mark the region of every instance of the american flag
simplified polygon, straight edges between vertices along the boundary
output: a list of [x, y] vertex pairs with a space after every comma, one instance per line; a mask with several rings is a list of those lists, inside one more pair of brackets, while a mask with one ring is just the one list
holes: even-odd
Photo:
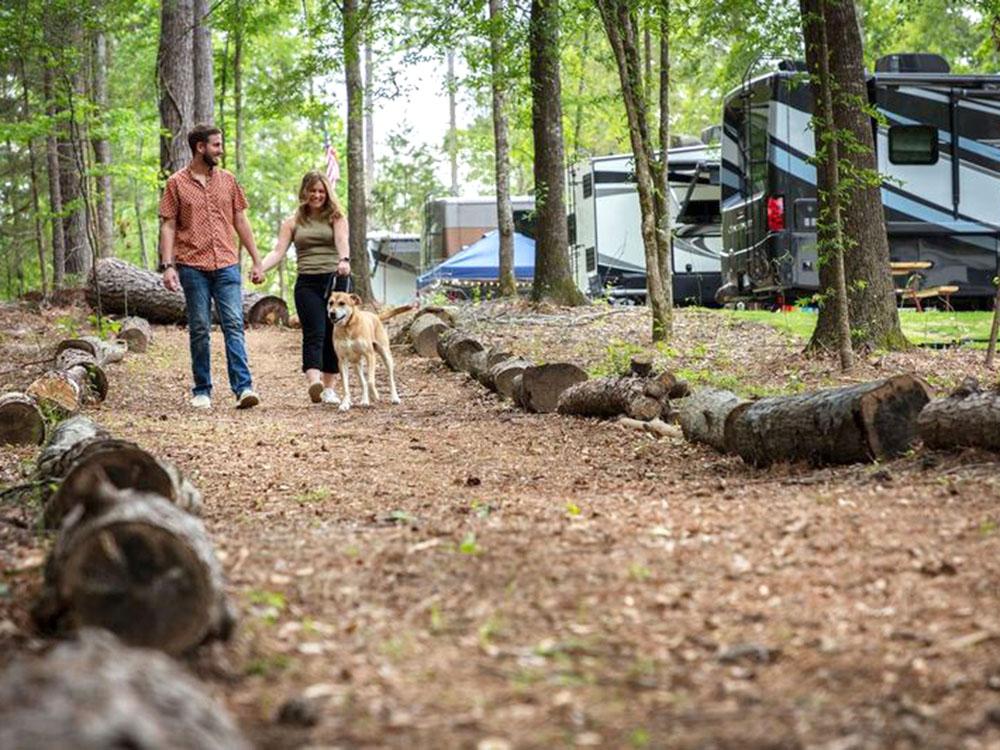
[[336, 187], [336, 183], [340, 178], [340, 170], [339, 163], [336, 151], [328, 141], [325, 146], [326, 154], [326, 177], [330, 182], [332, 187]]

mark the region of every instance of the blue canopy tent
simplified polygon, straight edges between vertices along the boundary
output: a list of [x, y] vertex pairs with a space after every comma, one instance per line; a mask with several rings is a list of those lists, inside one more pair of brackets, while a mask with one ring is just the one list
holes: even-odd
[[[499, 277], [499, 230], [493, 230], [455, 255], [442, 262], [417, 278], [417, 289], [421, 290], [437, 282], [446, 283], [463, 283], [496, 282]], [[529, 282], [533, 279], [535, 260], [535, 240], [515, 232], [514, 237], [514, 267], [515, 277], [518, 282]]]

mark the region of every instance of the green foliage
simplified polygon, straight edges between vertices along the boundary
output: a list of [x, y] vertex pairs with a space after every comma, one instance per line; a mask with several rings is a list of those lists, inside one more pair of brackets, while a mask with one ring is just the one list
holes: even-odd
[[626, 374], [629, 370], [632, 357], [643, 352], [643, 347], [634, 343], [615, 339], [608, 343], [605, 349], [604, 358], [588, 370], [588, 374], [592, 377], [614, 376]]
[[460, 543], [458, 550], [461, 554], [475, 556], [481, 554], [481, 549], [477, 541], [475, 533], [469, 532]]
[[121, 329], [122, 324], [121, 321], [116, 320], [103, 316], [92, 314], [87, 317], [88, 322], [94, 330], [96, 335], [100, 338], [105, 339], [113, 337], [117, 335]]

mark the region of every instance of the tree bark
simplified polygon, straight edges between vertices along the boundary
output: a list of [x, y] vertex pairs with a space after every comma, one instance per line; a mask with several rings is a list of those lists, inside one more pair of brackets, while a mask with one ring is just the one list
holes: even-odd
[[241, 178], [244, 167], [244, 122], [242, 72], [243, 67], [244, 19], [242, 9], [242, 0], [236, 0], [238, 23], [234, 36], [233, 75], [233, 84], [235, 135], [234, 147], [235, 169], [237, 176]]
[[523, 375], [523, 371], [528, 367], [532, 366], [532, 362], [526, 359], [514, 357], [495, 364], [490, 369], [489, 374], [490, 388], [508, 399], [514, 399], [514, 379]]
[[[56, 131], [53, 126], [49, 131], [46, 141], [46, 150], [52, 237], [53, 263], [53, 289], [60, 289], [64, 287], [66, 266], [66, 242], [62, 218], [63, 204], [61, 189], [60, 166]], [[47, 113], [50, 119], [55, 119], [58, 114], [58, 109], [53, 81], [53, 72], [47, 65], [44, 70], [44, 87]]]
[[[31, 383], [26, 392], [40, 404], [64, 414], [75, 414], [85, 403], [99, 403], [105, 399], [108, 391], [108, 382], [103, 363], [93, 354], [75, 347], [71, 345], [57, 348], [54, 368], [42, 374]], [[72, 340], [73, 344], [83, 340]]]
[[437, 342], [441, 333], [450, 327], [435, 314], [420, 314], [413, 320], [409, 327], [409, 338], [415, 352], [420, 356], [426, 358], [436, 356], [437, 352]]
[[193, 122], [197, 124], [214, 124], [214, 68], [211, 27], [209, 22], [210, 6], [209, 0], [193, 0], [192, 14], [194, 23], [193, 36]]
[[617, 63], [629, 129], [640, 208], [641, 221], [640, 228], [643, 241], [646, 269], [647, 299], [652, 315], [652, 340], [657, 341], [668, 339], [672, 332], [672, 317], [663, 286], [663, 275], [660, 268], [660, 252], [661, 242], [657, 235], [659, 227], [657, 204], [654, 155], [649, 132], [647, 109], [643, 94], [642, 75], [635, 20], [631, 7], [625, 0], [597, 0], [607, 35]]
[[127, 647], [106, 631], [91, 629], [81, 631], [79, 640], [58, 645], [42, 657], [19, 658], [0, 676], [0, 747], [13, 748], [142, 748], [149, 750], [249, 750], [250, 746], [223, 705], [214, 699], [182, 665], [165, 655]]
[[495, 167], [499, 246], [499, 292], [501, 297], [514, 297], [517, 292], [515, 273], [513, 212], [510, 200], [510, 175], [508, 125], [506, 110], [505, 92], [508, 84], [503, 51], [506, 34], [506, 22], [503, 0], [489, 0], [492, 109], [495, 150]]
[[[64, 214], [63, 221], [65, 241], [65, 271], [71, 274], [86, 274], [92, 266], [92, 255], [87, 233], [87, 204], [85, 192], [85, 165], [82, 157], [84, 150], [77, 123], [81, 114], [79, 106], [85, 99], [85, 75], [79, 62], [72, 62], [63, 73], [66, 79], [65, 102], [64, 112], [68, 114], [68, 121], [61, 125], [57, 147], [60, 164], [59, 179]], [[68, 32], [63, 42], [79, 50], [83, 44], [82, 29], [74, 29]]]
[[[900, 328], [890, 267], [890, 257], [879, 180], [869, 179], [873, 184], [864, 184], [859, 178], [863, 175], [874, 178], [877, 174], [871, 118], [862, 105], [868, 100], [862, 46], [854, 2], [825, 2], [823, 12], [830, 53], [830, 76], [837, 93], [834, 103], [834, 124], [840, 134], [859, 146], [844, 150], [840, 160], [841, 176], [850, 178], [850, 188], [843, 191], [844, 263], [849, 306], [849, 318], [852, 322], [851, 338], [854, 349], [899, 348], [909, 346]], [[831, 350], [836, 348], [839, 334], [832, 315], [817, 321], [813, 341]], [[821, 288], [831, 288], [834, 269], [830, 263], [819, 268]]]
[[996, 451], [1000, 450], [1000, 390], [982, 390], [976, 378], [968, 378], [963, 384], [946, 398], [932, 401], [921, 411], [918, 420], [919, 435], [927, 448], [948, 449], [960, 447], [975, 447]]
[[443, 348], [444, 355], [442, 358], [452, 370], [463, 372], [471, 372], [473, 359], [476, 354], [485, 351], [484, 345], [469, 334], [459, 331], [455, 335], [449, 336]]
[[201, 522], [159, 495], [117, 488], [96, 474], [88, 486], [80, 486], [81, 503], [66, 519], [46, 563], [44, 590], [31, 615], [42, 633], [57, 633], [89, 626], [104, 627], [131, 645], [158, 649], [173, 655], [182, 654], [213, 638], [227, 639], [236, 620], [226, 596], [222, 570]]
[[532, 102], [532, 129], [534, 148], [535, 207], [536, 215], [536, 253], [532, 297], [534, 301], [549, 300], [557, 304], [577, 305], [584, 302], [583, 295], [576, 286], [570, 271], [568, 252], [568, 234], [564, 201], [564, 157], [559, 56], [559, 35], [560, 17], [558, 0], [532, 0], [529, 23], [530, 78]]
[[795, 396], [766, 398], [737, 408], [730, 414], [726, 443], [748, 463], [762, 467], [780, 461], [806, 460], [814, 464], [846, 464], [894, 457], [908, 451], [917, 436], [917, 417], [929, 400], [929, 388], [919, 377], [908, 375], [899, 376], [864, 384], [831, 389]]
[[[129, 316], [138, 315], [155, 324], [186, 324], [186, 306], [183, 293], [166, 290], [159, 275], [117, 259], [102, 259], [95, 267], [86, 287], [86, 300], [92, 306], [96, 306], [99, 286], [101, 305], [105, 313]], [[243, 290], [244, 324], [249, 326], [288, 324], [287, 304], [279, 297]], [[217, 320], [213, 305], [213, 320]]]
[[608, 377], [582, 381], [571, 386], [561, 393], [557, 402], [557, 410], [559, 414], [604, 418], [626, 415], [633, 418], [647, 421], [659, 418], [664, 411], [669, 410], [669, 401], [664, 387], [655, 380], [638, 377], [627, 376], [623, 377]]
[[343, 0], [343, 43], [346, 78], [347, 112], [348, 214], [350, 259], [354, 272], [355, 291], [365, 302], [372, 303], [374, 298], [371, 286], [366, 242], [367, 228], [367, 216], [365, 196], [364, 141], [363, 135], [364, 93], [361, 70], [361, 53], [362, 19], [357, 0]]
[[738, 397], [730, 391], [712, 388], [706, 388], [695, 391], [688, 397], [676, 402], [679, 423], [686, 439], [691, 442], [699, 442], [707, 444], [721, 452], [733, 452], [733, 447], [727, 444], [727, 424], [730, 416], [735, 410], [744, 408], [749, 402]]
[[192, 28], [194, 20], [192, 0], [161, 0], [161, 24], [157, 64], [157, 80], [159, 88], [159, 106], [161, 126], [160, 167], [164, 177], [182, 169], [190, 159], [191, 153], [187, 141], [187, 133], [193, 125], [194, 87], [193, 59], [194, 53]]
[[[39, 263], [40, 281], [40, 290], [44, 298], [47, 290], [46, 257], [47, 253], [42, 226], [39, 193], [39, 182], [34, 138], [30, 138], [28, 142], [32, 203], [35, 238]], [[31, 114], [29, 90], [25, 63], [23, 58], [20, 63], [20, 72], [22, 84], [22, 98], [23, 114], [26, 119], [30, 119]]]
[[370, 35], [366, 33], [364, 47], [364, 96], [365, 100], [364, 123], [365, 168], [366, 184], [366, 205], [370, 205], [375, 176], [374, 133], [374, 76], [373, 53]]
[[541, 413], [556, 412], [560, 395], [569, 387], [588, 378], [586, 372], [572, 363], [550, 363], [526, 367], [520, 375], [520, 384], [517, 401], [524, 408], [530, 411]]
[[[110, 142], [104, 130], [108, 123], [101, 122], [99, 134], [92, 142], [97, 170], [97, 188], [96, 205], [98, 240], [98, 254], [101, 258], [114, 256], [114, 224], [113, 189], [111, 172], [112, 158]], [[108, 80], [109, 60], [107, 38], [104, 30], [100, 29], [95, 32], [93, 61], [94, 101], [100, 118], [104, 118], [109, 110]]]
[[659, 7], [660, 45], [659, 95], [659, 143], [660, 151], [656, 206], [657, 214], [657, 251], [665, 307], [671, 317], [669, 328], [672, 332], [672, 311], [674, 306], [672, 277], [673, 273], [672, 242], [672, 218], [670, 213], [669, 186], [670, 108], [669, 104], [670, 82], [670, 62], [669, 55], [670, 47], [669, 0], [662, 0]]
[[456, 97], [457, 85], [454, 70], [454, 49], [449, 47], [446, 53], [446, 86], [448, 94], [449, 110], [449, 128], [447, 138], [447, 146], [450, 168], [450, 195], [455, 196], [459, 195], [458, 178], [457, 118]]
[[0, 445], [22, 444], [31, 445], [41, 444], [45, 435], [45, 421], [42, 413], [34, 399], [26, 394], [15, 392], [8, 392], [0, 396]]

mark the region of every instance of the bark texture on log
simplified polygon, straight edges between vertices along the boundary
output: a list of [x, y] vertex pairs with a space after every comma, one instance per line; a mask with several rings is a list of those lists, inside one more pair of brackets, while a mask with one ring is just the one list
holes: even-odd
[[750, 403], [727, 390], [711, 388], [705, 388], [696, 391], [688, 397], [675, 402], [679, 422], [685, 437], [688, 441], [706, 443], [721, 452], [729, 452], [733, 449], [726, 442], [726, 427], [728, 419], [733, 410]]
[[489, 372], [489, 380], [492, 384], [491, 388], [506, 398], [514, 399], [514, 379], [523, 373], [524, 369], [533, 365], [529, 360], [515, 357], [505, 360], [494, 365]]
[[458, 329], [450, 328], [440, 333], [438, 337], [436, 350], [438, 356], [441, 360], [446, 362], [447, 360], [446, 354], [448, 345], [453, 338], [463, 335]]
[[94, 439], [105, 439], [110, 437], [108, 433], [90, 418], [83, 416], [74, 416], [60, 422], [53, 429], [40, 453], [36, 462], [35, 479], [50, 481], [60, 478], [66, 474], [69, 464], [65, 463], [69, 455], [69, 451], [77, 444]]
[[444, 348], [444, 360], [451, 369], [462, 372], [470, 372], [475, 355], [485, 350], [484, 345], [470, 335], [460, 331], [457, 335], [450, 336]]
[[[164, 289], [160, 275], [114, 258], [105, 258], [98, 262], [91, 273], [86, 291], [87, 302], [96, 309], [99, 301], [101, 310], [106, 314], [140, 316], [154, 324], [186, 324], [186, 306], [183, 292], [172, 292]], [[287, 325], [289, 320], [287, 306], [280, 298], [255, 292], [243, 291], [244, 323], [251, 326], [280, 324]], [[213, 321], [218, 320], [213, 307]]]
[[17, 392], [8, 392], [0, 396], [0, 444], [26, 444], [37, 445], [43, 442], [45, 435], [45, 421], [42, 413], [34, 399], [25, 394]]
[[598, 417], [611, 417], [623, 415], [647, 421], [659, 418], [665, 409], [669, 409], [669, 401], [666, 397], [666, 389], [656, 381], [641, 377], [607, 377], [590, 380], [585, 380], [570, 386], [558, 396], [557, 409], [559, 414]]
[[492, 349], [488, 349], [484, 358], [481, 364], [481, 369], [476, 370], [474, 375], [480, 384], [489, 389], [495, 391], [496, 389], [491, 376], [494, 367], [515, 357], [512, 353], [500, 350]]
[[542, 413], [556, 412], [559, 397], [567, 388], [588, 378], [587, 373], [577, 366], [569, 363], [551, 363], [531, 366], [524, 369], [521, 375], [520, 396], [519, 404], [527, 410]]
[[225, 595], [222, 570], [201, 522], [158, 495], [114, 487], [98, 475], [92, 475], [90, 486], [80, 486], [82, 500], [66, 518], [46, 563], [44, 590], [32, 613], [40, 630], [49, 634], [93, 625], [110, 630], [131, 645], [156, 648], [175, 655], [187, 652], [211, 638], [229, 638], [236, 618]]
[[122, 321], [118, 336], [122, 340], [126, 342], [129, 351], [139, 353], [146, 352], [153, 339], [151, 325], [146, 319], [138, 316], [129, 316]]
[[429, 358], [437, 355], [437, 344], [440, 334], [450, 327], [436, 315], [428, 313], [418, 315], [411, 323], [408, 330], [409, 339], [415, 352], [422, 357]]
[[70, 511], [84, 499], [84, 493], [93, 484], [95, 476], [104, 476], [117, 489], [130, 489], [160, 495], [189, 513], [199, 515], [202, 505], [202, 496], [195, 486], [170, 462], [158, 459], [132, 442], [107, 438], [94, 438], [76, 443], [58, 463], [65, 469], [58, 486], [44, 502], [43, 520], [47, 528], [56, 528]]
[[917, 436], [917, 417], [929, 400], [929, 388], [923, 380], [913, 375], [902, 375], [878, 381], [794, 396], [766, 398], [732, 410], [726, 442], [749, 464], [764, 466], [780, 461], [806, 460], [814, 464], [841, 464], [863, 462], [897, 456], [909, 449]]
[[128, 648], [106, 631], [87, 628], [76, 641], [61, 644], [40, 658], [21, 657], [0, 676], [0, 747], [39, 750], [43, 748], [74, 748], [78, 750], [107, 750], [111, 748], [140, 748], [144, 750], [249, 750], [249, 745], [226, 710], [176, 661], [152, 650]]
[[925, 445], [930, 448], [943, 449], [958, 447], [977, 447], [995, 451], [1000, 450], [1000, 390], [983, 390], [976, 379], [968, 378], [963, 384], [946, 398], [932, 401], [921, 411], [918, 420], [918, 431]]

